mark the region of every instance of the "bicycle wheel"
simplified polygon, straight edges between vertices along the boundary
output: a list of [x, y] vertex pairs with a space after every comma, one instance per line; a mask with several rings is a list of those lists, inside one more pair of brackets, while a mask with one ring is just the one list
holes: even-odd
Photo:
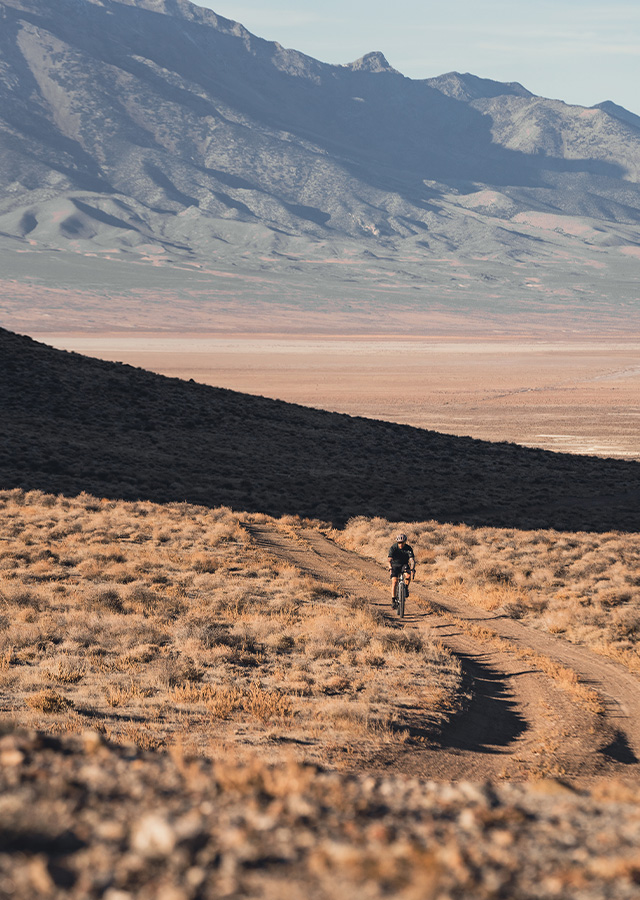
[[399, 617], [403, 617], [404, 613], [406, 596], [406, 585], [403, 580], [398, 582], [397, 593], [398, 602], [397, 609], [397, 613]]

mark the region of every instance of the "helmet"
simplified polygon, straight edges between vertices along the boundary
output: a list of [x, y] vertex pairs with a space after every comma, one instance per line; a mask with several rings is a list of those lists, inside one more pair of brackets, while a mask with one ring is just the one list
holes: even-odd
[[396, 542], [400, 543], [401, 542], [406, 542], [407, 538], [406, 534], [402, 533], [399, 533], [396, 537]]

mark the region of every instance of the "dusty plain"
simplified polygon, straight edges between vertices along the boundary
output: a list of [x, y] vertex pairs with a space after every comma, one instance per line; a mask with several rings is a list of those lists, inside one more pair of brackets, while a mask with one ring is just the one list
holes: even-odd
[[551, 340], [546, 338], [482, 337], [457, 339], [448, 337], [250, 335], [118, 333], [31, 333], [34, 338], [56, 347], [111, 361], [119, 361], [165, 375], [328, 410], [412, 425], [450, 434], [496, 441], [508, 441], [555, 451], [640, 460], [640, 336]]

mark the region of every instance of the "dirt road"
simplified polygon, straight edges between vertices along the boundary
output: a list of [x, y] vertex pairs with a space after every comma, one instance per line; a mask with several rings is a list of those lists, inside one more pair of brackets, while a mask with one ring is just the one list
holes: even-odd
[[414, 741], [384, 750], [384, 756], [362, 761], [370, 771], [402, 772], [438, 780], [483, 779], [553, 776], [583, 785], [603, 777], [640, 778], [640, 680], [619, 665], [592, 652], [498, 614], [490, 613], [461, 599], [442, 595], [417, 582], [412, 587], [406, 615], [401, 624], [390, 608], [388, 574], [381, 564], [344, 549], [315, 529], [297, 528], [289, 535], [263, 524], [249, 526], [253, 540], [266, 550], [296, 565], [314, 578], [331, 583], [346, 593], [363, 596], [389, 616], [389, 626], [426, 629], [462, 662], [466, 698], [459, 709], [436, 734], [421, 709], [401, 710]]

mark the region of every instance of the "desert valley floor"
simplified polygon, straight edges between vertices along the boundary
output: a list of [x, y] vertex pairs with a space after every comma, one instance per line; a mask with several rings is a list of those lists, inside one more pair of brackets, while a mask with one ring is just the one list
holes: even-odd
[[555, 451], [640, 460], [640, 338], [571, 339], [479, 337], [475, 338], [354, 336], [237, 335], [113, 333], [32, 333], [33, 337], [50, 345], [107, 360], [120, 361], [166, 375], [329, 410], [408, 424], [450, 434], [517, 443]]

